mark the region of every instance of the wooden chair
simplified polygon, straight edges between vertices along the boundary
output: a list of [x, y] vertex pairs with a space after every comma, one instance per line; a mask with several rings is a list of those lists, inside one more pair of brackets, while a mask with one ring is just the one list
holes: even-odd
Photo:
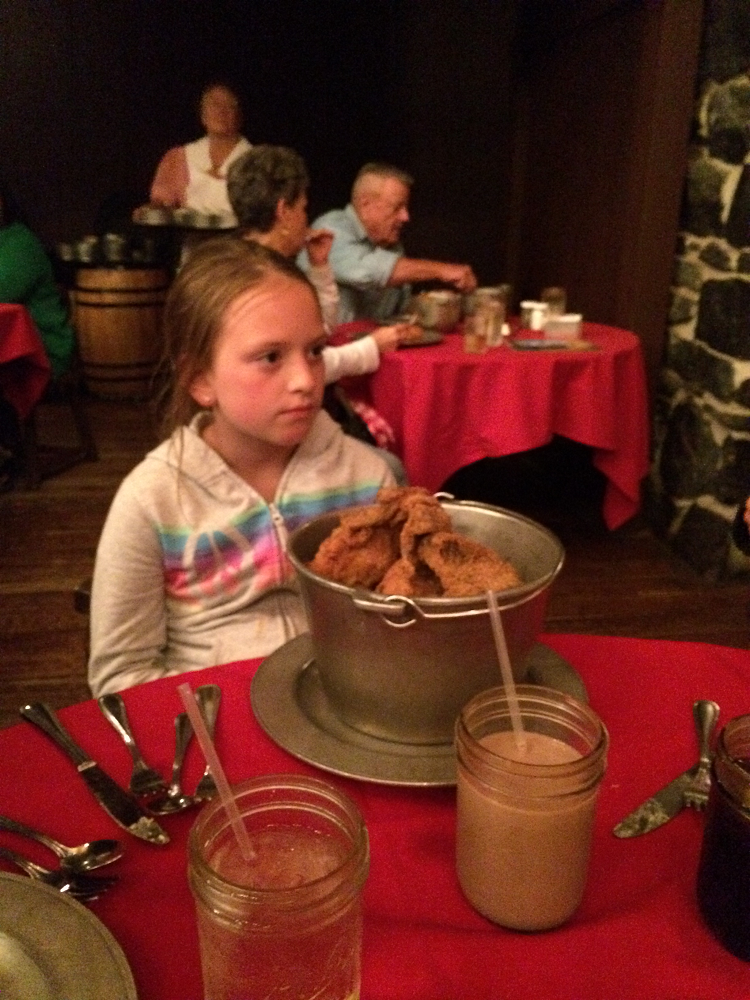
[[[85, 405], [80, 362], [76, 356], [69, 371], [50, 381], [43, 395], [21, 427], [21, 460], [20, 479], [28, 489], [37, 489], [45, 479], [58, 474], [84, 461], [96, 461], [98, 457], [97, 447], [89, 423]], [[77, 440], [70, 444], [48, 444], [40, 441], [39, 428], [40, 408], [47, 406], [63, 406], [69, 410]]]
[[[73, 595], [73, 607], [76, 612], [88, 618], [90, 614], [92, 577], [88, 577], [80, 582], [75, 588]], [[87, 668], [89, 656], [89, 635], [87, 630], [86, 647], [84, 666]]]
[[85, 615], [89, 615], [91, 596], [92, 578], [88, 577], [77, 585], [74, 591], [73, 598], [73, 602], [75, 611]]

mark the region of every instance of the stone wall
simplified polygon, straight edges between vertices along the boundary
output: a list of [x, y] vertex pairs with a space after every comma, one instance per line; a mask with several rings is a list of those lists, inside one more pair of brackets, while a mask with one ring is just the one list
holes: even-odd
[[730, 525], [738, 506], [750, 493], [750, 73], [744, 71], [725, 79], [707, 78], [700, 81], [687, 173], [681, 227], [677, 246], [662, 379], [655, 404], [653, 462], [647, 490], [647, 509], [655, 529], [701, 574], [714, 580], [750, 572], [750, 561], [731, 543]]

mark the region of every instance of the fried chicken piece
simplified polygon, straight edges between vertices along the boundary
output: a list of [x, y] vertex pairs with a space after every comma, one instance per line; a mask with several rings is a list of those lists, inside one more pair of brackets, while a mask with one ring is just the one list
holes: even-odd
[[415, 564], [408, 559], [402, 558], [392, 564], [376, 588], [376, 592], [385, 595], [397, 595], [407, 597], [430, 597], [441, 596], [442, 588], [438, 579], [425, 563], [419, 562]]
[[378, 491], [376, 498], [378, 503], [384, 505], [390, 509], [395, 506], [403, 507], [411, 502], [424, 498], [435, 499], [432, 495], [426, 488], [418, 486], [391, 486], [389, 487], [381, 487]]
[[373, 590], [389, 568], [400, 556], [413, 560], [416, 541], [425, 534], [439, 529], [450, 530], [450, 519], [433, 495], [421, 487], [381, 488], [377, 495], [377, 503], [341, 511], [339, 524], [322, 544], [308, 567], [314, 572], [348, 586], [359, 586]]
[[340, 512], [340, 525], [355, 527], [363, 527], [385, 525], [396, 528], [404, 524], [408, 518], [412, 508], [427, 503], [439, 508], [437, 500], [422, 487], [383, 487], [377, 493], [377, 503], [345, 509]]
[[452, 531], [452, 524], [450, 517], [435, 497], [422, 487], [392, 487], [379, 490], [377, 500], [387, 506], [391, 513], [391, 523], [403, 522], [400, 539], [400, 550], [402, 558], [415, 561], [416, 543], [420, 537], [438, 531]]
[[487, 547], [463, 535], [452, 532], [438, 532], [422, 539], [418, 547], [419, 558], [425, 562], [439, 579], [443, 589], [442, 596], [451, 597], [473, 596], [489, 590], [498, 591], [521, 585], [522, 581], [513, 566]]
[[347, 586], [374, 589], [399, 555], [397, 535], [385, 525], [359, 526], [354, 519], [342, 523], [321, 543], [315, 556], [308, 564], [309, 569], [314, 573]]
[[450, 516], [432, 494], [422, 487], [390, 487], [379, 490], [376, 503], [343, 511], [340, 515], [340, 523], [321, 544], [313, 560], [308, 564], [311, 571], [346, 586], [366, 588], [385, 595], [402, 595], [406, 597], [450, 597], [473, 596], [489, 589], [501, 590], [520, 585], [521, 581], [513, 567], [489, 548], [453, 531]]
[[361, 528], [389, 525], [391, 519], [390, 514], [379, 502], [370, 505], [354, 507], [342, 510], [339, 515], [340, 525], [333, 531], [338, 531], [340, 527]]
[[408, 504], [408, 515], [400, 534], [400, 550], [402, 558], [412, 560], [416, 559], [417, 546], [421, 538], [436, 532], [452, 532], [452, 522], [448, 514], [434, 497], [430, 496], [428, 502], [420, 500]]

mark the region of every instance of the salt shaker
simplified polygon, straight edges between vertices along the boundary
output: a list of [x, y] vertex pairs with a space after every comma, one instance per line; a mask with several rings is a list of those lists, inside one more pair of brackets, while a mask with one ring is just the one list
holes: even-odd
[[709, 798], [697, 879], [698, 904], [705, 922], [715, 936], [733, 955], [750, 962], [750, 713], [729, 721], [718, 737], [712, 772], [712, 784]]

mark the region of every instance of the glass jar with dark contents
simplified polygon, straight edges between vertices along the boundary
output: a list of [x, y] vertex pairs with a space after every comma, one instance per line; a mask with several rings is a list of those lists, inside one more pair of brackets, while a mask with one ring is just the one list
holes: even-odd
[[704, 919], [715, 936], [733, 955], [750, 962], [750, 714], [732, 719], [723, 729], [718, 739], [713, 766], [713, 780], [707, 808], [706, 821], [697, 879], [698, 904]]

